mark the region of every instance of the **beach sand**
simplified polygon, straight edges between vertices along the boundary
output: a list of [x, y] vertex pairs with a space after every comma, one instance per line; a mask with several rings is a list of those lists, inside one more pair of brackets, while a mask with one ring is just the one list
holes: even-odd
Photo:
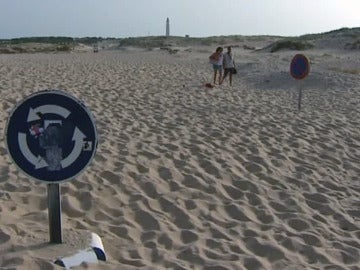
[[[296, 51], [284, 51], [276, 53], [258, 52], [234, 48], [238, 71], [231, 88], [226, 80], [223, 85], [210, 89], [203, 86], [212, 81], [212, 70], [207, 58], [214, 48], [203, 46], [170, 54], [166, 51], [133, 49], [78, 53], [0, 55], [0, 128], [4, 130], [11, 110], [28, 95], [44, 89], [61, 89], [82, 100], [94, 115], [99, 135], [99, 147], [91, 165], [77, 179], [61, 184], [62, 202], [62, 220], [64, 243], [60, 245], [49, 244], [46, 184], [30, 179], [17, 169], [8, 156], [3, 136], [0, 147], [0, 269], [61, 269], [53, 264], [54, 260], [78, 248], [80, 241], [76, 236], [86, 231], [96, 232], [102, 238], [108, 261], [97, 264], [84, 264], [73, 269], [197, 269], [212, 270], [235, 269], [337, 269], [357, 270], [360, 264], [360, 54], [356, 51], [316, 49], [303, 52], [311, 61], [310, 75], [302, 81], [296, 81], [289, 75], [289, 64]], [[303, 92], [301, 112], [297, 108], [299, 88]]]

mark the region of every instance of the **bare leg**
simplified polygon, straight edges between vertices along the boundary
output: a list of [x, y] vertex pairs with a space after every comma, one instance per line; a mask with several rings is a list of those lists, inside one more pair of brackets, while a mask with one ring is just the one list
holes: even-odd
[[214, 70], [214, 83], [215, 85], [217, 74], [217, 70]]
[[229, 76], [230, 87], [231, 85], [232, 87], [232, 74], [230, 71]]
[[220, 69], [219, 74], [219, 86], [222, 82], [222, 72]]
[[225, 69], [224, 74], [222, 78], [221, 83], [221, 85], [227, 76], [228, 73]]
[[223, 83], [225, 79], [229, 72], [228, 73], [228, 69], [225, 69], [224, 72], [224, 77], [222, 77], [221, 83]]

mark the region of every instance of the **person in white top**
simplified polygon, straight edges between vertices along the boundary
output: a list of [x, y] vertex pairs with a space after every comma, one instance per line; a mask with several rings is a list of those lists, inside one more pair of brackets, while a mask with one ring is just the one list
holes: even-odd
[[236, 69], [235, 68], [235, 63], [233, 55], [231, 51], [231, 46], [229, 46], [228, 48], [227, 46], [227, 51], [224, 55], [223, 53], [223, 59], [224, 75], [220, 83], [221, 84], [227, 76], [229, 73], [229, 79], [230, 87], [232, 84], [232, 75]]

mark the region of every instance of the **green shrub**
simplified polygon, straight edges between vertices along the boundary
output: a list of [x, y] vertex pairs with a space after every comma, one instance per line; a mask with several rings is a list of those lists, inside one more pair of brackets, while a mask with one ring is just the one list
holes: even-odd
[[15, 38], [10, 40], [11, 42], [11, 44], [15, 44], [32, 43], [48, 43], [52, 44], [65, 43], [73, 42], [73, 38], [67, 37], [30, 37], [28, 38]]
[[21, 47], [13, 46], [12, 49], [17, 53], [24, 53], [29, 52], [27, 50]]
[[243, 49], [246, 50], [255, 50], [256, 48], [252, 46], [244, 45], [243, 44]]
[[299, 51], [308, 49], [313, 48], [313, 45], [309, 43], [305, 42], [288, 40], [282, 40], [284, 41], [279, 41], [274, 44], [273, 45], [271, 48], [271, 53], [286, 49], [287, 50], [299, 50]]
[[65, 44], [66, 45], [60, 45], [56, 47], [56, 51], [63, 52], [67, 52], [71, 51], [71, 47], [70, 46]]
[[0, 54], [12, 54], [16, 52], [8, 48], [0, 48]]
[[352, 43], [348, 43], [345, 45], [345, 49], [355, 50], [359, 50], [360, 48], [360, 40], [358, 40]]

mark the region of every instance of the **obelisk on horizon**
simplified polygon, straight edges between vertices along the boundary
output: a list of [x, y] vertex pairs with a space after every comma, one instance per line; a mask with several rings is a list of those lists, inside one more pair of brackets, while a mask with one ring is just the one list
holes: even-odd
[[166, 23], [166, 35], [167, 37], [170, 36], [170, 27], [169, 18], [167, 18]]

